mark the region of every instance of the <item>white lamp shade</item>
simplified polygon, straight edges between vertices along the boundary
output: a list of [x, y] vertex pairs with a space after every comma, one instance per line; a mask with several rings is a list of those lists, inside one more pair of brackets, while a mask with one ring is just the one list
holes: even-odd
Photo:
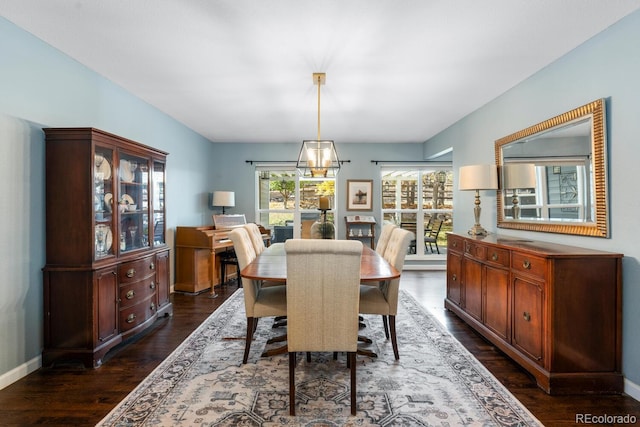
[[534, 188], [536, 185], [536, 172], [534, 164], [516, 163], [512, 163], [503, 165], [503, 189], [515, 189]]
[[497, 167], [494, 165], [471, 165], [467, 166], [459, 167], [458, 182], [458, 190], [485, 190], [498, 189], [498, 182]]
[[217, 207], [235, 207], [235, 193], [231, 191], [214, 191], [213, 195], [212, 206]]

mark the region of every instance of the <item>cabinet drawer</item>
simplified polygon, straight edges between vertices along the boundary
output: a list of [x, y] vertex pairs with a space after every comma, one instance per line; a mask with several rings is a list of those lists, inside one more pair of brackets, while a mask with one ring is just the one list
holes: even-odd
[[119, 267], [118, 271], [119, 283], [121, 284], [135, 282], [155, 274], [155, 257], [147, 257], [142, 259], [124, 263]]
[[463, 240], [461, 237], [450, 234], [448, 234], [447, 237], [447, 246], [448, 250], [460, 251], [461, 253], [463, 250]]
[[487, 253], [487, 246], [467, 241], [465, 244], [465, 253], [478, 260], [483, 261], [486, 259]]
[[155, 298], [149, 298], [146, 300], [142, 301], [138, 304], [124, 309], [120, 311], [120, 331], [123, 332], [127, 331], [143, 323], [148, 319], [155, 315], [156, 309]]
[[510, 251], [503, 249], [492, 247], [487, 247], [486, 259], [489, 263], [500, 266], [509, 268], [510, 264]]
[[147, 298], [155, 293], [156, 289], [155, 276], [153, 276], [134, 283], [127, 284], [123, 286], [120, 286], [119, 293], [119, 297], [120, 309], [122, 309], [136, 304]]
[[544, 279], [547, 266], [546, 259], [517, 252], [512, 252], [512, 270], [532, 275]]

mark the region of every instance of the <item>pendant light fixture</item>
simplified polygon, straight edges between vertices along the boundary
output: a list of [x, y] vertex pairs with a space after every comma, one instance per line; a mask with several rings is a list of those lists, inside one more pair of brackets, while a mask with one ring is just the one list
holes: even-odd
[[296, 166], [301, 176], [306, 177], [335, 177], [340, 169], [340, 164], [333, 140], [322, 140], [320, 128], [320, 86], [326, 83], [326, 73], [313, 73], [313, 81], [318, 87], [318, 115], [317, 122], [318, 124], [316, 140], [304, 140], [301, 148]]

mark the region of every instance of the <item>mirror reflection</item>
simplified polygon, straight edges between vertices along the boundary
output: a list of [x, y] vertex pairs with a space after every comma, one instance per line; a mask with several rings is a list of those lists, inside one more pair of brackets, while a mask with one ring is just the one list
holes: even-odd
[[607, 237], [606, 158], [605, 130], [603, 113], [605, 101], [599, 100], [496, 141], [496, 160], [501, 172], [501, 195], [498, 199], [498, 227]]

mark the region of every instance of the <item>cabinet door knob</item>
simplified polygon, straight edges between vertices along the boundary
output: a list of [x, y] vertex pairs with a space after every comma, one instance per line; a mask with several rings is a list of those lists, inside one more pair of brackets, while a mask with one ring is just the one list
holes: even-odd
[[130, 278], [134, 277], [136, 272], [134, 268], [132, 268], [128, 270], [126, 274], [127, 277]]
[[525, 321], [529, 322], [531, 320], [531, 316], [530, 313], [526, 312], [523, 312], [523, 317]]
[[531, 268], [531, 264], [529, 260], [524, 260], [522, 265], [523, 265], [524, 270], [525, 269], [529, 269]]
[[133, 323], [135, 321], [136, 317], [136, 315], [132, 313], [132, 314], [129, 315], [126, 320], [127, 323]]
[[453, 282], [457, 281], [457, 276], [458, 275], [454, 274], [452, 276], [452, 281], [455, 281]]
[[130, 300], [134, 298], [135, 294], [134, 290], [129, 290], [126, 295], [126, 299]]

